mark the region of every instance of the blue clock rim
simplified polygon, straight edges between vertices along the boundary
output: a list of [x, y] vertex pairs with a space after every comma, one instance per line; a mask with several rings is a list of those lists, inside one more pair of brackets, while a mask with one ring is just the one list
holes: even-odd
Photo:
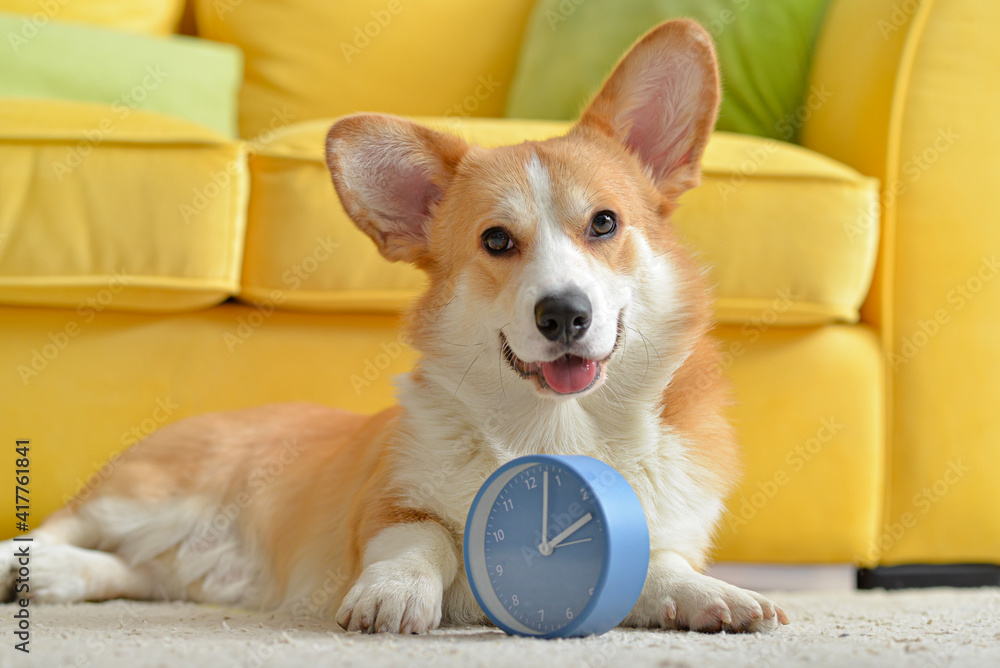
[[[491, 483], [512, 467], [525, 464], [549, 463], [571, 470], [590, 490], [602, 525], [607, 530], [607, 517], [601, 499], [594, 491], [593, 487], [573, 464], [572, 455], [552, 455], [539, 454], [524, 456], [511, 460], [500, 467], [486, 479], [475, 496], [468, 514], [463, 541], [463, 559], [467, 578], [474, 597], [482, 610], [497, 627], [511, 635], [548, 639], [560, 637], [571, 637], [588, 621], [610, 577], [609, 560], [605, 559], [601, 566], [601, 571], [594, 592], [581, 612], [572, 622], [553, 631], [529, 635], [514, 629], [495, 618], [473, 584], [469, 545], [471, 528], [474, 512]], [[615, 470], [616, 475], [622, 475]]]

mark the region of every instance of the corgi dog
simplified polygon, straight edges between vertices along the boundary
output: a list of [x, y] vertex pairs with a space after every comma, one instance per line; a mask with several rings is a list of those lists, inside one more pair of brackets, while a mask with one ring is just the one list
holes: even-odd
[[[191, 417], [167, 426], [133, 447], [100, 484], [52, 515], [33, 534], [30, 597], [60, 602], [163, 598], [319, 615], [353, 632], [423, 633], [441, 624], [486, 624], [462, 568], [462, 535], [472, 499], [489, 474], [514, 457], [538, 453], [591, 455], [613, 466], [630, 482], [645, 509], [652, 545], [645, 590], [624, 625], [705, 631], [767, 631], [789, 622], [784, 612], [767, 598], [703, 574], [723, 505], [740, 472], [737, 445], [723, 414], [729, 391], [710, 337], [711, 302], [702, 272], [676, 237], [670, 219], [679, 196], [700, 180], [700, 161], [716, 119], [720, 90], [714, 49], [708, 34], [693, 21], [676, 19], [651, 30], [627, 53], [569, 133], [556, 138], [486, 149], [394, 116], [361, 113], [340, 119], [329, 131], [326, 148], [333, 183], [347, 214], [390, 261], [408, 261], [425, 272], [430, 282], [405, 323], [420, 360], [398, 383], [399, 405], [370, 417], [315, 405], [283, 404]], [[14, 543], [3, 545], [9, 591], [15, 582]]]

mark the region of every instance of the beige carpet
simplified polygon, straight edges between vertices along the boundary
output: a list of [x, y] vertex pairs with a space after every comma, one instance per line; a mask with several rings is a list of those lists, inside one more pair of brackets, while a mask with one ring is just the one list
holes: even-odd
[[772, 593], [792, 618], [792, 624], [769, 636], [705, 635], [676, 632], [617, 630], [600, 637], [552, 641], [512, 638], [490, 627], [445, 629], [426, 636], [393, 637], [346, 634], [311, 621], [291, 621], [270, 615], [184, 604], [115, 602], [96, 604], [31, 606], [31, 654], [14, 651], [14, 606], [0, 606], [0, 666], [121, 666], [206, 666], [212, 668], [274, 666], [425, 666], [610, 667], [677, 666], [768, 667], [873, 666], [937, 668], [973, 666], [1000, 667], [1000, 589], [960, 590], [939, 589], [896, 593], [872, 592]]

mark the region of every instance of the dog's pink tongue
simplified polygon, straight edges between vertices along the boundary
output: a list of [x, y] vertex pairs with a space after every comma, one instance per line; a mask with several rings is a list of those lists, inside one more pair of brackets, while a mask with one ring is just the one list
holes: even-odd
[[565, 394], [578, 392], [589, 387], [594, 380], [598, 367], [597, 362], [570, 355], [567, 355], [554, 361], [540, 364], [546, 382], [550, 388], [559, 393]]

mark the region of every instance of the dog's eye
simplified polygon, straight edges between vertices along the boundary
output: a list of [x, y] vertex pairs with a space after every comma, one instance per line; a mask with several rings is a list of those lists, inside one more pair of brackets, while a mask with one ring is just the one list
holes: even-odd
[[497, 255], [502, 254], [514, 248], [514, 244], [508, 232], [501, 228], [489, 228], [482, 236], [483, 245], [486, 250], [492, 254]]
[[617, 229], [617, 219], [614, 212], [606, 210], [602, 210], [595, 214], [591, 223], [591, 229], [594, 236], [606, 236], [611, 234]]

